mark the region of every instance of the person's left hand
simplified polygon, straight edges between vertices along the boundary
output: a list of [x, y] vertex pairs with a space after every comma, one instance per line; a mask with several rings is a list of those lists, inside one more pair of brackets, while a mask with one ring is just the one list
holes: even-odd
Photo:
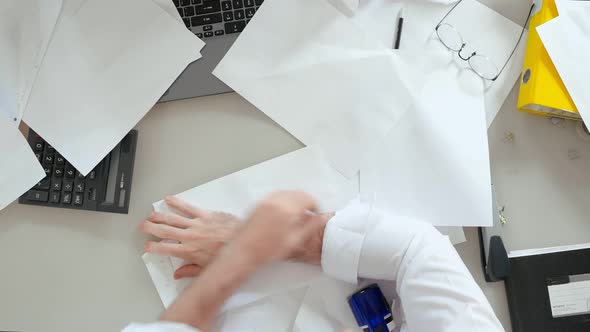
[[188, 217], [173, 214], [154, 212], [141, 224], [140, 228], [145, 233], [162, 239], [178, 241], [176, 242], [158, 242], [150, 241], [145, 244], [145, 251], [150, 253], [181, 258], [192, 263], [184, 266], [175, 271], [174, 275], [175, 279], [197, 276], [204, 267], [210, 263], [220, 250], [225, 245], [234, 238], [243, 222], [236, 217], [230, 214], [218, 212], [214, 212], [198, 209], [178, 198], [170, 196], [164, 199], [168, 206], [177, 210]]

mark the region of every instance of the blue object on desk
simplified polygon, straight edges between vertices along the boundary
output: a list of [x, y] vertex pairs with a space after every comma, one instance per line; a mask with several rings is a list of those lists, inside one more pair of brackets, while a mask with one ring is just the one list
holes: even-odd
[[395, 327], [391, 310], [391, 308], [378, 285], [375, 283], [356, 292], [348, 298], [348, 302], [360, 328], [365, 332], [391, 332]]

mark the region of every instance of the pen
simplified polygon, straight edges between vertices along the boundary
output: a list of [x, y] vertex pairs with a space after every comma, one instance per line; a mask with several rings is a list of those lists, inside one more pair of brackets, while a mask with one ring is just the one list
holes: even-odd
[[404, 8], [402, 7], [399, 13], [398, 18], [398, 22], [396, 36], [395, 40], [394, 49], [399, 49], [401, 41], [401, 37], [403, 28], [404, 18]]

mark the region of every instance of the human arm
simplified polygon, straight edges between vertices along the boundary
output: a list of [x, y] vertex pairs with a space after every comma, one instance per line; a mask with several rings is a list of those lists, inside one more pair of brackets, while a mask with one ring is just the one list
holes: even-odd
[[355, 283], [358, 278], [368, 278], [382, 280], [394, 280], [405, 320], [402, 324], [411, 332], [452, 331], [504, 331], [484, 295], [465, 266], [447, 237], [443, 236], [432, 225], [405, 217], [399, 217], [380, 211], [372, 211], [370, 206], [355, 202], [339, 213], [326, 225], [322, 251], [322, 266], [325, 272], [336, 278]]
[[[162, 315], [160, 320], [180, 323], [207, 331], [224, 303], [245, 280], [260, 267], [272, 262], [283, 260], [291, 256], [311, 236], [313, 229], [312, 225], [317, 221], [317, 217], [309, 211], [316, 211], [316, 206], [314, 200], [306, 194], [299, 192], [279, 192], [271, 195], [259, 203], [242, 227], [237, 236], [227, 246], [223, 247], [213, 260], [204, 268], [200, 274]], [[160, 230], [176, 234], [180, 240], [190, 237], [191, 233], [190, 228], [173, 227], [161, 227]], [[170, 226], [166, 224], [157, 224], [161, 226]]]

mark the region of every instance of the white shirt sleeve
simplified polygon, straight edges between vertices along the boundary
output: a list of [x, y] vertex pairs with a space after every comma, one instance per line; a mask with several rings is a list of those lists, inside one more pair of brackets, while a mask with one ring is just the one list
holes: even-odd
[[396, 281], [397, 292], [404, 317], [402, 324], [402, 331], [415, 332], [485, 332], [504, 331], [486, 298], [446, 236], [442, 235], [430, 224], [373, 210], [367, 205], [355, 201], [331, 220], [325, 229], [322, 257], [322, 267], [327, 274], [342, 280], [356, 283], [358, 278], [365, 278]]
[[201, 332], [196, 329], [185, 324], [171, 322], [157, 321], [159, 322], [151, 323], [147, 324], [133, 323], [127, 326], [122, 332]]

